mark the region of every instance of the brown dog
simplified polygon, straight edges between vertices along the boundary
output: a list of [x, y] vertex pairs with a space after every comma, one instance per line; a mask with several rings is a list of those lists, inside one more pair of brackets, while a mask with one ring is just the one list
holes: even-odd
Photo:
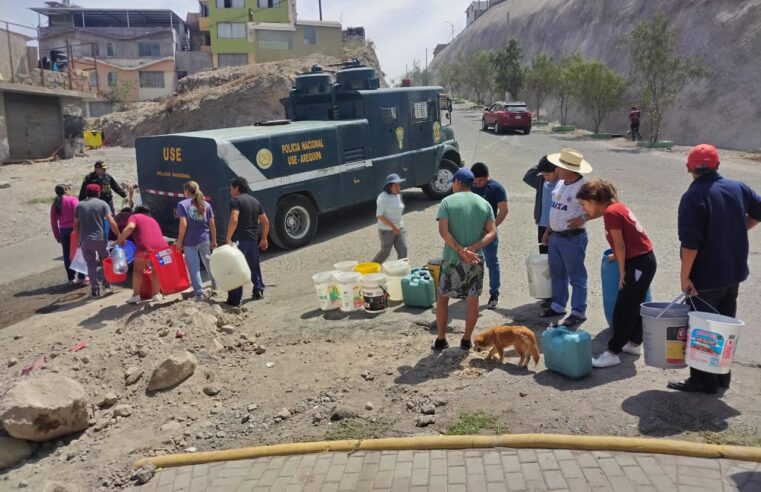
[[487, 347], [491, 348], [486, 358], [487, 360], [496, 354], [499, 354], [500, 363], [504, 363], [504, 350], [512, 346], [520, 356], [519, 367], [527, 367], [532, 355], [536, 366], [539, 360], [539, 353], [536, 338], [534, 334], [529, 328], [522, 326], [497, 326], [486, 331], [476, 336], [474, 340], [474, 344], [476, 351], [480, 351]]

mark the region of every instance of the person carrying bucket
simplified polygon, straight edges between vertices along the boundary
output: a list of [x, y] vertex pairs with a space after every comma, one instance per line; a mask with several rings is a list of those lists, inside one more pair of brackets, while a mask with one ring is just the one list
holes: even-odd
[[397, 174], [389, 174], [386, 178], [386, 182], [382, 191], [378, 196], [376, 202], [376, 216], [378, 224], [380, 243], [380, 249], [372, 261], [381, 264], [387, 260], [393, 247], [396, 251], [398, 259], [404, 259], [408, 257], [408, 249], [406, 239], [406, 233], [403, 222], [403, 215], [405, 206], [401, 196], [401, 184], [406, 181]]
[[656, 271], [657, 265], [652, 244], [642, 225], [629, 208], [618, 200], [616, 188], [612, 183], [599, 179], [584, 184], [576, 195], [590, 220], [603, 217], [606, 238], [614, 252], [609, 256], [609, 261], [617, 261], [620, 273], [619, 290], [614, 309], [612, 327], [613, 335], [609, 341], [607, 350], [592, 360], [593, 367], [602, 368], [614, 366], [622, 363], [619, 355], [622, 351], [634, 355], [642, 355], [643, 323], [640, 313], [640, 306], [645, 300]]
[[[748, 231], [761, 222], [761, 197], [744, 183], [724, 178], [718, 172], [720, 161], [717, 149], [713, 145], [702, 144], [694, 147], [689, 151], [686, 167], [694, 180], [682, 197], [678, 211], [678, 232], [681, 245], [681, 289], [689, 298], [686, 302], [697, 311], [710, 312], [717, 311], [721, 315], [735, 318], [739, 285], [749, 277], [748, 261], [749, 247]], [[668, 388], [683, 391], [715, 394], [719, 387], [729, 388], [732, 373], [714, 374], [690, 367], [690, 377], [682, 381], [669, 381]]]
[[177, 204], [177, 215], [180, 221], [179, 231], [176, 246], [178, 250], [184, 252], [194, 292], [194, 297], [196, 301], [204, 300], [204, 293], [201, 274], [201, 261], [211, 277], [212, 285], [212, 290], [216, 290], [216, 284], [211, 273], [209, 259], [212, 249], [217, 248], [217, 235], [214, 213], [211, 205], [207, 201], [197, 182], [189, 180], [184, 186], [185, 199]]
[[[85, 189], [86, 197], [84, 201], [80, 201], [76, 208], [76, 217], [74, 221], [74, 229], [77, 233], [83, 257], [86, 262], [91, 289], [90, 298], [98, 298], [100, 294], [100, 288], [97, 275], [98, 265], [108, 256], [107, 247], [106, 221], [112, 230], [119, 231], [118, 226], [112, 217], [111, 210], [106, 202], [99, 199], [101, 189], [98, 184], [88, 184]], [[104, 277], [103, 282], [104, 294], [109, 296], [112, 292], [110, 284]]]
[[564, 316], [568, 298], [568, 283], [573, 289], [571, 300], [571, 313], [561, 324], [569, 329], [574, 329], [586, 321], [588, 275], [584, 264], [588, 239], [585, 225], [587, 218], [576, 197], [579, 190], [587, 182], [583, 175], [591, 173], [593, 169], [580, 152], [567, 148], [558, 153], [547, 156], [548, 160], [557, 167], [560, 179], [552, 193], [552, 207], [549, 218], [549, 224], [541, 243], [549, 246], [549, 260], [552, 282], [552, 305], [541, 313], [541, 317], [557, 317]]
[[[156, 220], [152, 218], [150, 209], [144, 206], [138, 206], [128, 220], [127, 226], [121, 233], [116, 241], [119, 246], [123, 246], [131, 235], [136, 247], [133, 275], [133, 296], [125, 302], [129, 304], [138, 304], [143, 300], [140, 294], [144, 270], [151, 266], [151, 254], [155, 251], [163, 250], [169, 247]], [[152, 273], [152, 287], [151, 291], [153, 301], [159, 301], [164, 298], [159, 292], [160, 288], [157, 274], [154, 269]]]
[[76, 272], [70, 269], [72, 255], [70, 249], [76, 210], [79, 200], [70, 195], [70, 185], [59, 184], [55, 188], [56, 197], [51, 205], [50, 214], [50, 219], [52, 231], [57, 242], [61, 244], [64, 263], [69, 285], [72, 286], [86, 283], [84, 274]]

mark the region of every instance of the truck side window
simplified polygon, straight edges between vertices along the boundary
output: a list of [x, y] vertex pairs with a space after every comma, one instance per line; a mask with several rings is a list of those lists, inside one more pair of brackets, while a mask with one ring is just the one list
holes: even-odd
[[428, 111], [428, 102], [416, 102], [411, 104], [410, 113], [414, 121], [427, 121], [429, 116]]
[[392, 124], [398, 120], [399, 112], [399, 107], [386, 107], [381, 109], [381, 124]]

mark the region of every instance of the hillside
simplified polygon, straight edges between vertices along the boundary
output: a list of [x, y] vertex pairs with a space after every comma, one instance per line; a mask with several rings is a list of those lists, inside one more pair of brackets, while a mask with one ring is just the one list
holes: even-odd
[[[692, 144], [707, 140], [723, 147], [745, 150], [761, 148], [761, 94], [759, 90], [761, 67], [761, 0], [692, 0], [688, 2], [676, 0], [653, 1], [649, 0], [509, 0], [490, 9], [457, 37], [431, 64], [432, 71], [460, 55], [481, 49], [495, 49], [504, 46], [508, 35], [519, 39], [523, 48], [526, 64], [538, 53], [546, 52], [554, 56], [579, 52], [589, 58], [600, 59], [623, 74], [629, 74], [629, 56], [622, 39], [639, 21], [648, 20], [659, 10], [665, 13], [679, 33], [678, 40], [680, 52], [687, 56], [697, 58], [708, 70], [707, 78], [690, 82], [664, 121], [663, 136], [682, 144]], [[622, 112], [611, 115], [603, 125], [606, 131], [625, 132], [629, 123], [622, 107]], [[573, 123], [589, 127], [589, 120], [576, 108], [571, 109], [570, 118]], [[546, 104], [551, 116], [557, 116], [551, 100]], [[637, 102], [635, 93], [628, 98], [633, 103]], [[528, 93], [520, 97], [527, 99], [532, 107]]]
[[318, 64], [324, 67], [354, 58], [376, 69], [384, 87], [385, 83], [377, 56], [371, 43], [365, 44], [354, 43], [346, 46], [341, 59], [323, 55], [312, 55], [302, 58], [204, 71], [187, 77], [178, 82], [177, 93], [159, 101], [139, 103], [126, 111], [112, 113], [88, 121], [88, 128], [103, 128], [106, 144], [110, 146], [133, 146], [136, 137], [142, 136], [251, 125], [259, 121], [284, 118], [284, 111], [279, 99], [287, 97], [296, 75], [310, 70], [313, 65]]

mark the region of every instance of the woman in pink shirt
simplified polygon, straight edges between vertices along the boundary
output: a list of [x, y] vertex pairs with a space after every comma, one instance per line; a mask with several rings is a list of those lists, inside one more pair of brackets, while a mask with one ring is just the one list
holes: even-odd
[[56, 196], [50, 210], [50, 218], [52, 231], [57, 241], [62, 247], [63, 258], [69, 285], [85, 284], [86, 279], [85, 275], [74, 271], [70, 269], [70, 259], [71, 255], [70, 244], [73, 228], [76, 208], [79, 202], [78, 199], [70, 195], [70, 187], [67, 185], [60, 184], [55, 187]]
[[[133, 296], [126, 303], [136, 304], [142, 301], [140, 294], [142, 282], [142, 274], [146, 267], [150, 266], [152, 253], [169, 247], [156, 220], [151, 217], [151, 210], [147, 207], [139, 206], [134, 209], [134, 214], [129, 217], [127, 225], [122, 231], [117, 241], [117, 245], [124, 245], [128, 237], [132, 237], [136, 247], [133, 275]], [[154, 269], [152, 276], [152, 292], [154, 301], [159, 301], [163, 298], [159, 292], [160, 288], [157, 275]]]

